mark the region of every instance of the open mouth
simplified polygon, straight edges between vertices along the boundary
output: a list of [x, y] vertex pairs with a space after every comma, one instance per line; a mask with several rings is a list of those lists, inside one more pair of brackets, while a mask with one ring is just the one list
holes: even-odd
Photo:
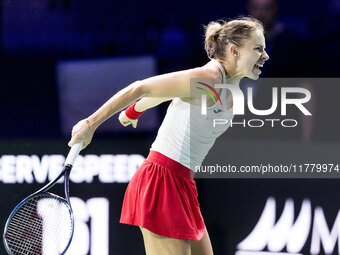
[[260, 67], [261, 69], [263, 66], [263, 64], [256, 64], [255, 63], [254, 68], [257, 72], [261, 73]]

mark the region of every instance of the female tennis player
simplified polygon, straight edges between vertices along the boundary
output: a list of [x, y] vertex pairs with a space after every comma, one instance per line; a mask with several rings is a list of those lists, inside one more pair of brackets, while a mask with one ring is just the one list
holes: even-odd
[[[119, 111], [129, 106], [126, 110], [120, 113], [119, 120], [125, 126], [131, 124], [136, 127], [138, 118], [144, 111], [165, 101], [172, 100], [160, 129], [148, 156], [131, 180], [125, 193], [120, 222], [133, 225], [139, 226], [142, 232], [147, 255], [212, 255], [213, 251], [208, 233], [198, 204], [196, 185], [193, 179], [195, 169], [190, 169], [190, 160], [200, 164], [219, 135], [227, 129], [227, 124], [217, 133], [212, 126], [201, 123], [195, 123], [195, 128], [191, 128], [190, 123], [190, 105], [199, 104], [198, 99], [190, 90], [190, 78], [209, 79], [238, 87], [241, 79], [245, 77], [257, 80], [261, 72], [260, 69], [269, 57], [265, 51], [265, 43], [263, 26], [258, 20], [248, 17], [241, 17], [230, 21], [224, 21], [210, 22], [205, 29], [205, 48], [210, 61], [204, 66], [187, 70], [165, 74], [134, 82], [116, 94], [94, 113], [86, 119], [79, 122], [73, 127], [70, 146], [80, 141], [84, 141], [83, 149], [90, 143], [94, 132], [104, 121]], [[216, 111], [217, 105], [211, 97], [207, 101], [207, 115], [216, 113], [221, 117], [233, 115], [230, 110], [232, 106], [232, 95], [224, 89], [215, 89], [219, 96], [215, 95], [216, 100], [221, 100], [222, 110]]]

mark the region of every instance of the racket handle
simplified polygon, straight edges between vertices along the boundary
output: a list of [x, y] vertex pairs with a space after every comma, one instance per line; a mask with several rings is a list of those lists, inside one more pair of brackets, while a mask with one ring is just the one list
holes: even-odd
[[77, 157], [79, 154], [83, 144], [83, 142], [79, 142], [79, 143], [74, 144], [71, 148], [69, 152], [65, 161], [65, 166], [67, 165], [71, 165], [73, 166]]

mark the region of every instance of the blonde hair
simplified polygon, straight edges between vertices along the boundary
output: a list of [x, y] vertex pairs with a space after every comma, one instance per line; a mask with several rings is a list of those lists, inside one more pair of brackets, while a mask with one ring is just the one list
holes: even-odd
[[219, 59], [224, 59], [226, 52], [226, 48], [229, 43], [232, 43], [240, 47], [244, 46], [244, 41], [250, 37], [252, 31], [254, 31], [257, 29], [264, 31], [263, 24], [258, 20], [252, 17], [238, 17], [238, 18], [228, 21], [222, 19], [217, 21], [211, 22], [205, 27], [205, 49], [207, 54], [210, 59], [214, 58]]

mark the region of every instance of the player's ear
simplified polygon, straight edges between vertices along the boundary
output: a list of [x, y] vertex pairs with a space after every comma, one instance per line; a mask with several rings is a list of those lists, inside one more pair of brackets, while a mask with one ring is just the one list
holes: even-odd
[[239, 48], [237, 45], [233, 44], [231, 44], [229, 50], [230, 55], [237, 59], [238, 59], [240, 55]]

